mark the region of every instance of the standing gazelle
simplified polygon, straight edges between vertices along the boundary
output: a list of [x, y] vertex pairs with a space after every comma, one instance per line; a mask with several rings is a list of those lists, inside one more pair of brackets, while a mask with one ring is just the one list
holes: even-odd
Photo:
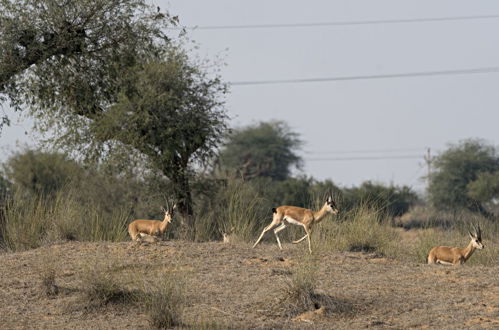
[[163, 234], [166, 230], [169, 223], [171, 223], [173, 217], [173, 213], [176, 207], [174, 204], [174, 207], [170, 209], [169, 207], [165, 210], [163, 207], [161, 208], [164, 213], [164, 217], [163, 221], [155, 220], [149, 220], [141, 219], [135, 220], [128, 225], [128, 231], [133, 241], [139, 241], [141, 237], [146, 235], [154, 237], [158, 237]]
[[273, 215], [273, 219], [271, 223], [264, 228], [259, 238], [253, 246], [253, 249], [258, 244], [266, 232], [272, 229], [279, 224], [279, 226], [273, 230], [279, 247], [282, 250], [281, 242], [277, 234], [285, 228], [287, 224], [292, 224], [302, 226], [307, 234], [299, 239], [293, 242], [294, 244], [299, 243], [306, 238], [308, 239], [309, 252], [312, 253], [311, 246], [311, 233], [313, 225], [318, 224], [327, 213], [338, 214], [338, 209], [331, 196], [328, 196], [325, 203], [321, 209], [315, 212], [309, 209], [292, 206], [282, 206], [272, 209]]
[[468, 232], [471, 240], [466, 248], [459, 248], [455, 247], [439, 246], [432, 248], [429, 252], [427, 262], [428, 260], [428, 264], [432, 264], [436, 263], [445, 264], [460, 265], [467, 261], [471, 256], [476, 249], [482, 249], [485, 247], [482, 242], [481, 231], [479, 223], [476, 228], [473, 224], [474, 233]]

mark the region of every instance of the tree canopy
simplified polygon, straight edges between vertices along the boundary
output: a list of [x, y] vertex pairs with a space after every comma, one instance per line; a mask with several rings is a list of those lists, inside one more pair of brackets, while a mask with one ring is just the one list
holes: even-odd
[[192, 215], [189, 178], [192, 163], [203, 164], [211, 158], [226, 129], [226, 117], [221, 96], [226, 92], [226, 87], [216, 74], [205, 73], [206, 66], [191, 61], [183, 50], [181, 40], [172, 41], [165, 33], [166, 29], [177, 24], [179, 20], [142, 0], [84, 0], [76, 2], [67, 0], [26, 1], [0, 0], [0, 95], [18, 110], [27, 109], [34, 118], [38, 130], [51, 133], [53, 146], [96, 161], [113, 158], [124, 163], [137, 159], [150, 170], [159, 171], [171, 180], [180, 211], [187, 215]]
[[262, 122], [258, 124], [235, 130], [229, 135], [226, 143], [220, 154], [220, 168], [228, 170], [236, 170], [243, 178], [248, 180], [259, 177], [267, 177], [276, 180], [284, 180], [288, 178], [293, 167], [301, 168], [302, 159], [296, 151], [301, 145], [301, 141], [297, 133], [291, 131], [288, 125], [281, 121], [275, 121], [273, 122]]
[[387, 186], [369, 181], [365, 181], [358, 187], [347, 188], [343, 189], [344, 207], [350, 209], [356, 206], [365, 205], [384, 212], [393, 217], [400, 216], [408, 211], [410, 207], [417, 203], [419, 199], [416, 193], [408, 186]]
[[171, 180], [175, 196], [180, 212], [187, 216], [192, 214], [191, 196], [189, 180], [193, 164], [205, 165], [207, 160], [211, 159], [226, 130], [226, 117], [222, 97], [226, 90], [225, 85], [216, 77], [211, 78], [188, 59], [187, 55], [177, 48], [171, 51], [163, 61], [156, 61], [137, 66], [129, 75], [128, 80], [119, 95], [117, 102], [110, 106], [108, 110], [94, 117], [90, 124], [86, 127], [88, 134], [78, 135], [91, 137], [88, 141], [75, 141], [81, 145], [93, 145], [99, 149], [92, 148], [91, 152], [100, 149], [102, 155], [123, 151], [145, 157], [149, 168], [162, 173]]
[[33, 150], [27, 150], [15, 154], [8, 159], [4, 166], [5, 173], [12, 183], [19, 187], [36, 194], [47, 195], [53, 194], [78, 177], [82, 176], [83, 170], [79, 165], [62, 154], [53, 153], [49, 153]]
[[170, 41], [163, 31], [165, 27], [175, 24], [178, 19], [160, 11], [143, 0], [83, 0], [79, 1], [59, 0], [0, 0], [0, 101], [9, 100], [11, 105], [17, 110], [29, 109], [32, 115], [39, 119], [36, 123], [40, 129], [53, 129], [55, 125], [64, 126], [74, 120], [81, 120], [78, 116], [91, 118], [117, 100], [119, 82], [123, 70], [147, 59], [161, 57], [168, 48]]
[[486, 178], [491, 175], [495, 177], [499, 170], [499, 159], [495, 147], [491, 146], [480, 140], [469, 139], [462, 142], [456, 145], [451, 145], [449, 149], [436, 158], [434, 162], [434, 171], [430, 177], [430, 184], [428, 190], [430, 200], [436, 207], [453, 208], [466, 208], [477, 211], [484, 211], [482, 203], [485, 199], [483, 190]]

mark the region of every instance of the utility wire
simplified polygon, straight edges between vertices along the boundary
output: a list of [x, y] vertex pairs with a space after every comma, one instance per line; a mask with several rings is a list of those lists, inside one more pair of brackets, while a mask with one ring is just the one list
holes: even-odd
[[229, 82], [229, 85], [235, 86], [256, 85], [281, 84], [298, 83], [323, 82], [345, 81], [362, 80], [398, 78], [434, 76], [458, 75], [469, 74], [499, 73], [499, 67], [485, 67], [483, 68], [464, 69], [452, 70], [426, 71], [424, 72], [412, 72], [389, 74], [368, 75], [348, 76], [329, 77], [319, 78], [306, 78], [290, 79], [268, 80], [242, 81], [237, 81]]
[[350, 154], [363, 153], [367, 154], [378, 153], [390, 153], [397, 152], [420, 151], [425, 151], [425, 148], [421, 147], [422, 148], [406, 148], [384, 149], [374, 149], [352, 150], [323, 150], [305, 151], [306, 154], [323, 154], [321, 155], [330, 154]]
[[293, 23], [271, 24], [258, 24], [236, 25], [216, 25], [183, 27], [173, 28], [174, 29], [207, 30], [244, 29], [257, 29], [280, 28], [293, 28], [310, 27], [333, 26], [345, 26], [364, 25], [387, 24], [414, 23], [431, 22], [456, 21], [469, 20], [498, 19], [499, 15], [477, 15], [473, 16], [440, 17], [428, 18], [399, 19], [377, 20], [347, 21], [313, 22], [315, 23]]
[[397, 156], [370, 156], [348, 157], [343, 157], [321, 158], [305, 158], [306, 161], [341, 161], [362, 160], [378, 160], [399, 159], [420, 159], [423, 157], [420, 155], [401, 155]]

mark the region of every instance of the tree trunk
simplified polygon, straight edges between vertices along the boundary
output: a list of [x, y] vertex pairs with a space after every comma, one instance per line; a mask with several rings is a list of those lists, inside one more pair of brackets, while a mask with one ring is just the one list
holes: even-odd
[[177, 209], [180, 216], [180, 231], [179, 236], [184, 239], [194, 240], [195, 235], [195, 231], [194, 214], [192, 204], [192, 197], [190, 189], [189, 179], [186, 171], [181, 171], [171, 179], [174, 186], [174, 195], [177, 205]]

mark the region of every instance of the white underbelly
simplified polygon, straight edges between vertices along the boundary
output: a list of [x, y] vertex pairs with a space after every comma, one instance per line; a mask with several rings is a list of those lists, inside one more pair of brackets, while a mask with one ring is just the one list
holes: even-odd
[[300, 225], [301, 227], [302, 223], [290, 217], [287, 216], [283, 219], [286, 221], [291, 224], [298, 225]]

